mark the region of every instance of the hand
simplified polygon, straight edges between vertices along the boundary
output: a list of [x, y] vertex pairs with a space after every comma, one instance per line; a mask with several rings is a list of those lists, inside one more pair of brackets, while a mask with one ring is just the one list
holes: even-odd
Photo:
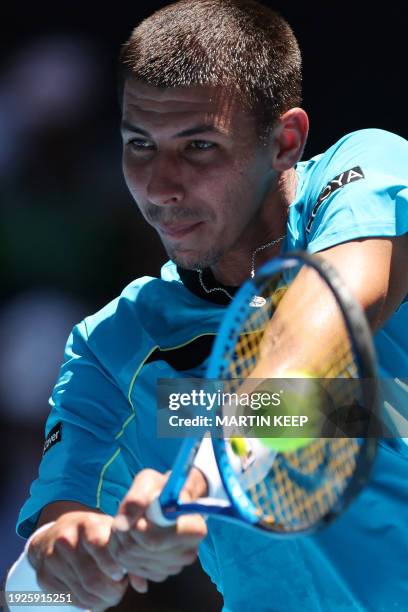
[[51, 526], [32, 538], [28, 551], [28, 557], [37, 574], [37, 579], [42, 589], [48, 592], [71, 592], [74, 605], [84, 608], [90, 608], [94, 611], [100, 612], [120, 602], [128, 586], [128, 580], [122, 568], [113, 558], [108, 548], [113, 518], [103, 514], [82, 511], [65, 513]]
[[[139, 592], [146, 592], [148, 587], [147, 580], [162, 582], [169, 576], [178, 574], [185, 566], [193, 563], [197, 556], [198, 545], [207, 533], [206, 523], [200, 515], [187, 515], [179, 517], [174, 527], [163, 528], [155, 526], [145, 518], [146, 511], [151, 502], [162, 490], [168, 477], [153, 470], [144, 470], [138, 474], [122, 503], [113, 526], [109, 549], [117, 563], [128, 571], [131, 585]], [[207, 484], [200, 471], [194, 468], [181, 494], [182, 501], [190, 501], [206, 494]]]

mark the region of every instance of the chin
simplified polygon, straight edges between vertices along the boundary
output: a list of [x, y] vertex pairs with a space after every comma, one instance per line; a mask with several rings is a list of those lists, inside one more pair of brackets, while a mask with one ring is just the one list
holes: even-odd
[[219, 257], [218, 253], [211, 252], [203, 254], [201, 253], [173, 251], [171, 252], [168, 251], [168, 255], [173, 262], [178, 266], [184, 269], [189, 270], [203, 269], [212, 266], [218, 261]]
[[178, 266], [184, 269], [189, 270], [195, 270], [201, 267], [201, 261], [196, 257], [186, 255], [182, 255], [177, 253], [178, 254], [169, 254], [170, 259]]

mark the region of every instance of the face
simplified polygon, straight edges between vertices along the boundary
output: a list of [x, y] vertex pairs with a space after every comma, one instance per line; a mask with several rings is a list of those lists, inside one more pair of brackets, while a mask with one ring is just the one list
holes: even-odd
[[276, 177], [271, 167], [268, 145], [261, 142], [257, 134], [254, 117], [244, 109], [237, 99], [223, 93], [221, 88], [197, 87], [184, 87], [169, 89], [159, 89], [148, 86], [130, 78], [126, 81], [124, 90], [122, 131], [123, 141], [123, 166], [126, 183], [146, 221], [156, 229], [170, 258], [182, 267], [190, 269], [215, 265], [232, 252], [249, 251], [260, 244], [260, 237], [266, 232], [262, 227], [262, 209], [265, 197]]

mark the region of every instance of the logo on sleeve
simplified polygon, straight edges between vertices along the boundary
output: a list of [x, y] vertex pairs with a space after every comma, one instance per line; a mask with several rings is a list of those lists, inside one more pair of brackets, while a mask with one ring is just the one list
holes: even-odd
[[53, 446], [57, 443], [61, 441], [62, 437], [62, 423], [60, 422], [50, 430], [44, 444], [43, 451], [43, 455]]
[[363, 179], [365, 176], [360, 166], [357, 166], [342, 173], [331, 180], [322, 191], [313, 207], [305, 232], [309, 233], [319, 208], [324, 201], [334, 192], [350, 183]]

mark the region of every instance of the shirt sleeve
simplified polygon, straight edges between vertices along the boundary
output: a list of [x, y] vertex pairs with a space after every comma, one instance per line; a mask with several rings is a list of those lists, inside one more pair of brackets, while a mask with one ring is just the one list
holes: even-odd
[[304, 229], [308, 251], [316, 252], [344, 242], [361, 238], [396, 236], [408, 233], [408, 141], [388, 132], [373, 129], [356, 132], [344, 138], [321, 157], [314, 173], [315, 188], [311, 190], [307, 199], [304, 221]]
[[34, 531], [41, 509], [47, 504], [60, 500], [76, 501], [114, 516], [121, 500], [131, 484], [137, 463], [137, 457], [133, 458], [132, 470], [121, 446], [120, 438], [123, 425], [131, 414], [131, 406], [117, 383], [98, 360], [89, 345], [85, 321], [75, 327], [66, 345], [64, 362], [50, 401], [51, 409], [45, 428], [46, 440], [38, 477], [31, 486], [29, 498], [21, 509], [17, 525], [17, 533], [26, 539]]

